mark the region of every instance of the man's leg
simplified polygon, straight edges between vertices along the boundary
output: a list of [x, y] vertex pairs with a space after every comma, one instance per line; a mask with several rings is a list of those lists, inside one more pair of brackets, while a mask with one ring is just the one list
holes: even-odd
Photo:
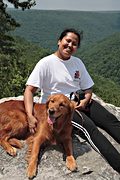
[[[108, 140], [98, 129], [92, 120], [88, 117], [82, 112], [80, 117], [79, 113], [75, 112], [73, 116], [73, 118], [72, 125], [77, 128], [81, 130], [87, 138], [90, 143], [95, 150], [96, 147], [96, 151], [101, 153], [101, 154], [106, 160], [113, 168], [115, 170], [120, 173], [120, 155], [119, 153], [114, 147]], [[93, 146], [91, 143], [92, 140]], [[81, 123], [83, 124], [81, 127]]]
[[90, 106], [90, 119], [92, 119], [97, 126], [103, 129], [110, 135], [120, 144], [120, 122], [113, 114], [108, 111], [101, 105], [97, 102], [93, 100], [93, 101]]

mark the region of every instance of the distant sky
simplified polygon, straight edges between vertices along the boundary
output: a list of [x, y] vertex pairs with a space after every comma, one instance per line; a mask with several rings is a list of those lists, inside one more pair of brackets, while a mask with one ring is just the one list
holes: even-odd
[[40, 9], [58, 9], [75, 10], [84, 10], [82, 11], [86, 10], [90, 11], [94, 10], [92, 11], [103, 10], [120, 10], [120, 0], [36, 0], [36, 6], [33, 8]]
[[[60, 9], [67, 10], [72, 10], [89, 11], [99, 11], [103, 10], [101, 11], [108, 10], [120, 10], [120, 0], [36, 0], [36, 7], [35, 5], [34, 9], [40, 9], [45, 10], [45, 9], [49, 10], [53, 9], [56, 10]], [[3, 0], [5, 1], [7, 0]]]

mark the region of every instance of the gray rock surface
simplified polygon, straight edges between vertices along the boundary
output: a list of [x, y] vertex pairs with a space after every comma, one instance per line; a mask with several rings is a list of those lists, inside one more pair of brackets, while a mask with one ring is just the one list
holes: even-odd
[[[71, 172], [66, 168], [64, 159], [64, 155], [60, 146], [52, 146], [42, 149], [40, 157], [41, 157], [39, 163], [38, 168], [38, 172], [36, 178], [33, 179], [38, 180], [73, 180], [71, 179], [78, 180], [120, 180], [120, 175], [110, 167], [110, 165], [95, 151], [91, 148], [89, 144], [76, 134], [73, 134], [73, 143], [74, 155], [76, 159], [78, 166], [78, 171], [74, 173]], [[23, 142], [24, 146], [20, 151], [19, 149], [16, 157], [13, 157], [9, 156], [0, 146], [0, 180], [27, 180], [26, 173], [27, 162], [25, 160], [25, 156], [27, 147], [24, 141]], [[93, 93], [93, 98], [100, 102], [102, 105], [118, 117], [119, 121], [120, 119], [120, 107], [116, 107], [110, 104], [107, 104], [104, 102], [94, 94]], [[100, 129], [102, 132], [111, 142], [118, 150], [120, 153], [120, 145], [115, 142], [107, 133]], [[0, 100], [0, 103], [7, 100], [12, 99], [24, 99], [22, 98], [24, 97], [20, 96], [19, 97], [9, 98], [5, 98]], [[38, 97], [35, 97], [35, 101], [39, 101]]]

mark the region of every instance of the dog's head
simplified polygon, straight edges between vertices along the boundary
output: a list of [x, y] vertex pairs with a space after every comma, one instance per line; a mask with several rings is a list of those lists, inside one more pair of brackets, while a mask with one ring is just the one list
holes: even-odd
[[50, 124], [52, 124], [56, 122], [57, 120], [57, 119], [65, 117], [67, 118], [68, 115], [70, 119], [71, 118], [73, 111], [75, 107], [75, 104], [68, 99], [65, 95], [61, 94], [55, 94], [50, 96], [49, 96], [47, 101], [46, 104], [48, 116], [48, 120]]

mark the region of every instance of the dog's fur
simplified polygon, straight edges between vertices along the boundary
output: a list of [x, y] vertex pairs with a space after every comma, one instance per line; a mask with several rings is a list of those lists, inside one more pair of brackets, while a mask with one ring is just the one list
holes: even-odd
[[16, 149], [15, 147], [19, 148], [23, 147], [19, 139], [27, 139], [28, 137], [32, 137], [32, 146], [29, 142], [29, 152], [30, 154], [28, 162], [27, 174], [28, 178], [32, 178], [36, 175], [37, 169], [38, 157], [41, 145], [47, 140], [51, 142], [52, 143], [61, 143], [63, 146], [65, 150], [66, 154], [66, 167], [72, 171], [75, 171], [77, 168], [76, 162], [73, 156], [72, 143], [71, 133], [72, 131], [72, 126], [71, 121], [72, 115], [74, 108], [74, 104], [66, 97], [62, 94], [57, 94], [55, 95], [51, 95], [48, 99], [47, 103], [46, 104], [42, 104], [34, 103], [33, 113], [37, 120], [38, 120], [36, 133], [32, 136], [29, 132], [29, 129], [27, 121], [27, 117], [24, 106], [24, 102], [23, 101], [13, 100], [7, 101], [3, 103], [0, 104], [0, 144], [6, 151], [8, 153], [13, 156], [17, 155], [16, 154]]

